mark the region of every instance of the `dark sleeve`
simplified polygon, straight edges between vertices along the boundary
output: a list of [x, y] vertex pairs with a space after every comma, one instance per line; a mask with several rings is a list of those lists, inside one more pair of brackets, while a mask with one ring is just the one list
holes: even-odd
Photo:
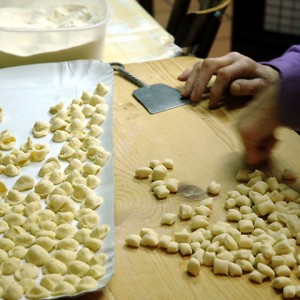
[[280, 107], [280, 116], [282, 124], [288, 126], [293, 129], [298, 130], [300, 129], [300, 45], [294, 45], [287, 50], [282, 56], [274, 59], [268, 62], [264, 62], [262, 63], [272, 67], [279, 71], [280, 77], [281, 78], [280, 89], [279, 101]]

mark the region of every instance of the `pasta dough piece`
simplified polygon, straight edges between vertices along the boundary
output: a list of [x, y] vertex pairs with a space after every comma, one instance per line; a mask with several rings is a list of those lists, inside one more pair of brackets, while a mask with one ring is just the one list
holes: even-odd
[[46, 136], [50, 131], [50, 123], [45, 121], [36, 121], [34, 124], [32, 131], [34, 136], [37, 138], [40, 138]]
[[35, 237], [30, 234], [26, 232], [26, 233], [21, 234], [16, 236], [13, 241], [14, 241], [16, 245], [23, 246], [26, 248], [30, 247], [34, 242], [35, 241]]
[[57, 185], [63, 182], [64, 178], [65, 178], [65, 174], [62, 170], [58, 169], [53, 169], [52, 172], [46, 175], [45, 178], [46, 179], [50, 181], [55, 185]]
[[3, 220], [7, 222], [8, 225], [13, 226], [19, 226], [23, 225], [26, 219], [25, 217], [20, 214], [12, 212], [8, 212], [3, 218]]
[[179, 214], [180, 218], [184, 220], [189, 219], [192, 217], [193, 213], [193, 208], [189, 205], [185, 204], [181, 204], [179, 208]]
[[81, 206], [81, 208], [86, 208], [95, 209], [100, 206], [101, 206], [103, 202], [103, 198], [101, 196], [94, 194], [93, 194], [86, 196], [86, 197], [82, 203]]
[[53, 135], [52, 137], [52, 141], [57, 143], [61, 143], [67, 141], [68, 138], [70, 134], [66, 131], [62, 130], [56, 130]]
[[96, 87], [95, 92], [97, 95], [104, 96], [109, 90], [108, 86], [105, 83], [101, 82], [99, 83], [98, 83]]
[[84, 246], [95, 252], [102, 248], [102, 240], [96, 238], [88, 237], [84, 242]]
[[67, 268], [69, 273], [72, 274], [73, 274], [79, 277], [82, 277], [86, 275], [90, 268], [90, 266], [82, 261], [78, 260], [75, 260], [68, 263]]
[[54, 188], [54, 184], [49, 180], [45, 179], [42, 179], [35, 185], [34, 192], [38, 194], [41, 198], [45, 198], [46, 197], [51, 193]]
[[60, 249], [62, 250], [57, 250], [53, 253], [50, 255], [54, 258], [61, 261], [62, 262], [67, 265], [70, 262], [76, 259], [76, 252], [72, 251], [74, 250], [70, 250]]
[[34, 264], [28, 263], [24, 263], [26, 264], [22, 264], [18, 270], [14, 273], [14, 277], [19, 281], [26, 278], [37, 279], [40, 274], [40, 269], [36, 266]]
[[154, 194], [160, 199], [162, 199], [167, 198], [170, 193], [170, 192], [164, 184], [158, 186], [153, 189]]
[[136, 177], [141, 179], [148, 178], [152, 172], [152, 169], [148, 167], [140, 167], [136, 169], [135, 172]]
[[1, 271], [3, 275], [11, 275], [15, 273], [19, 268], [20, 267], [21, 259], [13, 257], [12, 257], [10, 258], [9, 258], [3, 262], [2, 261], [1, 267]]
[[30, 176], [26, 175], [21, 175], [23, 176], [20, 176], [13, 186], [13, 189], [20, 191], [24, 191], [29, 190], [33, 188], [35, 184], [34, 178]]
[[75, 251], [78, 249], [79, 244], [75, 239], [69, 238], [65, 238], [61, 240], [57, 243], [57, 250], [62, 250], [60, 249]]
[[38, 284], [36, 284], [26, 293], [26, 297], [28, 297], [30, 299], [41, 299], [48, 298], [50, 294], [50, 292], [45, 288]]
[[76, 232], [74, 237], [76, 241], [77, 241], [81, 244], [85, 244], [84, 243], [90, 235], [91, 229], [87, 228], [82, 228], [80, 229]]
[[127, 245], [131, 247], [138, 248], [140, 246], [142, 238], [141, 239], [140, 235], [136, 234], [132, 234], [128, 236], [125, 241]]
[[2, 296], [4, 300], [17, 300], [22, 298], [23, 294], [23, 287], [17, 283], [13, 281], [5, 290]]
[[55, 288], [52, 292], [51, 295], [54, 296], [67, 295], [71, 295], [75, 293], [76, 292], [76, 288], [71, 284], [65, 281], [61, 281]]
[[95, 255], [91, 258], [90, 263], [91, 267], [93, 265], [104, 265], [105, 261], [106, 263], [106, 259], [107, 257], [105, 253], [98, 252], [100, 253], [93, 254]]
[[8, 164], [3, 171], [3, 175], [4, 174], [9, 177], [14, 177], [19, 175], [20, 173], [20, 167], [13, 164]]
[[66, 238], [73, 238], [76, 232], [76, 231], [72, 224], [61, 224], [57, 226], [56, 233], [56, 238], [60, 240]]
[[[97, 282], [93, 277], [89, 276], [84, 276], [80, 281], [76, 287], [76, 288], [78, 292], [81, 291], [93, 289], [97, 287]], [[99, 279], [101, 277], [100, 275]]]
[[2, 233], [6, 231], [7, 229], [8, 231], [9, 226], [6, 221], [2, 220], [0, 220], [0, 233]]
[[207, 188], [207, 192], [214, 195], [218, 195], [221, 189], [221, 185], [218, 183], [214, 181], [211, 181], [208, 186]]
[[32, 245], [28, 250], [26, 254], [25, 258], [28, 263], [31, 263], [37, 266], [40, 266], [46, 263], [49, 259], [49, 254], [45, 249], [38, 245]]
[[51, 237], [44, 236], [40, 236], [42, 237], [38, 237], [34, 242], [35, 244], [40, 246], [44, 248], [45, 250], [49, 252], [53, 250], [53, 249], [56, 245], [56, 241], [50, 238]]
[[16, 143], [16, 139], [13, 135], [9, 134], [11, 133], [7, 130], [0, 132], [0, 150], [2, 150], [6, 151], [11, 150], [15, 147]]
[[84, 215], [78, 219], [78, 228], [88, 228], [92, 229], [93, 228], [98, 224], [99, 220], [99, 215], [95, 212], [94, 211], [90, 213]]
[[157, 165], [159, 166], [154, 167], [152, 173], [152, 181], [160, 180], [164, 180], [167, 174], [167, 169], [166, 167], [162, 165]]
[[0, 199], [1, 199], [5, 197], [6, 197], [7, 193], [8, 193], [8, 189], [5, 183], [1, 181], [0, 182]]
[[71, 196], [73, 200], [74, 200], [78, 202], [83, 202], [83, 201], [88, 195], [93, 194], [94, 194], [93, 190], [91, 189], [87, 186], [83, 184], [79, 184], [74, 187], [74, 190]]
[[67, 274], [63, 277], [63, 281], [67, 282], [73, 285], [73, 286], [77, 286], [78, 282], [79, 284], [80, 279], [81, 278], [73, 274]]
[[67, 266], [62, 262], [59, 260], [52, 257], [43, 265], [43, 274], [59, 274], [63, 275], [66, 274], [67, 270]]
[[90, 237], [95, 238], [102, 240], [106, 237], [110, 230], [110, 227], [108, 225], [104, 224], [101, 225], [96, 227], [91, 230]]
[[58, 103], [53, 106], [50, 107], [49, 111], [51, 114], [55, 114], [59, 112], [59, 111], [63, 109], [64, 105], [64, 102], [62, 101]]
[[50, 151], [48, 147], [42, 144], [35, 144], [33, 149], [31, 150], [30, 155], [30, 159], [34, 162], [39, 162], [45, 159], [46, 156], [49, 152]]
[[53, 220], [57, 225], [64, 224], [72, 223], [74, 219], [74, 214], [71, 212], [59, 212], [54, 216]]
[[51, 291], [53, 291], [58, 284], [62, 281], [63, 277], [61, 274], [45, 274], [42, 278], [40, 282], [41, 286], [42, 286], [48, 290]]
[[88, 264], [89, 264], [90, 261], [94, 254], [89, 248], [83, 247], [79, 250], [78, 251], [76, 257], [76, 259], [84, 262]]
[[15, 205], [22, 203], [25, 197], [22, 193], [17, 190], [13, 189], [10, 189], [6, 197], [6, 201], [8, 204]]
[[177, 214], [173, 213], [165, 213], [162, 218], [161, 223], [163, 225], [170, 225], [174, 224], [177, 218]]
[[23, 278], [25, 279], [21, 279], [18, 283], [23, 287], [23, 291], [25, 295], [31, 288], [37, 284], [35, 279], [29, 278]]

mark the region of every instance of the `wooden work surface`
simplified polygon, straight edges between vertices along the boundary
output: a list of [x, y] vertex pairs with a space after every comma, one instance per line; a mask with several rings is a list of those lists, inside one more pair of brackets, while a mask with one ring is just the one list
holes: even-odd
[[[273, 291], [269, 281], [259, 285], [249, 282], [247, 274], [240, 277], [215, 276], [210, 268], [202, 266], [198, 277], [189, 276], [186, 271], [187, 257], [183, 257], [179, 254], [169, 254], [161, 250], [143, 247], [132, 249], [125, 246], [125, 240], [131, 233], [139, 233], [141, 228], [150, 227], [156, 230], [160, 235], [165, 234], [171, 235], [175, 232], [188, 227], [189, 221], [178, 221], [170, 227], [160, 225], [162, 215], [167, 212], [178, 213], [179, 203], [186, 203], [196, 207], [200, 201], [185, 200], [177, 195], [172, 195], [164, 200], [157, 200], [149, 190], [149, 180], [137, 180], [134, 176], [135, 169], [141, 166], [148, 166], [150, 160], [170, 158], [174, 160], [175, 168], [167, 174], [169, 178], [176, 178], [186, 183], [196, 185], [205, 190], [209, 182], [214, 180], [222, 184], [222, 191], [215, 199], [212, 216], [209, 218], [211, 223], [225, 219], [225, 211], [223, 207], [226, 191], [234, 189], [236, 185], [235, 176], [239, 168], [243, 168], [242, 148], [238, 135], [234, 130], [233, 121], [237, 111], [224, 108], [211, 111], [207, 109], [207, 100], [195, 106], [185, 106], [153, 115], [149, 114], [131, 95], [136, 87], [117, 74], [115, 81], [114, 125], [115, 199], [115, 275], [102, 293], [96, 293], [84, 299], [190, 299], [217, 300], [228, 299], [232, 300], [281, 299], [281, 295]], [[175, 79], [179, 73], [196, 62], [196, 58], [186, 57], [127, 65], [126, 68], [135, 75], [149, 84], [161, 82], [176, 87], [183, 85]], [[280, 141], [272, 156], [272, 162], [265, 171], [267, 175], [279, 175], [285, 167], [300, 169], [300, 137], [291, 130], [281, 129], [278, 136]], [[299, 180], [291, 186], [300, 191]]]

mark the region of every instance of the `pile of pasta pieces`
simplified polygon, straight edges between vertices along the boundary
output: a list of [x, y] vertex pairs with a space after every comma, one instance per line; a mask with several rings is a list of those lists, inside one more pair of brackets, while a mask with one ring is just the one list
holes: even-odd
[[[49, 146], [41, 143], [34, 143], [34, 139], [29, 135], [26, 142], [17, 149], [17, 139], [7, 130], [0, 133], [0, 172], [2, 178], [19, 176], [10, 189], [4, 179], [0, 179], [0, 298], [12, 300], [24, 298], [29, 299], [41, 299], [75, 294], [97, 288], [99, 279], [105, 274], [106, 253], [101, 252], [103, 241], [111, 229], [107, 224], [101, 224], [97, 210], [103, 204], [103, 198], [94, 191], [100, 184], [99, 174], [111, 155], [100, 144], [100, 137], [103, 132], [102, 124], [105, 120], [108, 109], [104, 96], [109, 91], [105, 84], [99, 83], [93, 92], [83, 91], [82, 96], [73, 100], [66, 108], [63, 101], [50, 108], [51, 118], [47, 121], [35, 121], [31, 132], [35, 138], [42, 138], [51, 134], [53, 143], [63, 143], [58, 156], [47, 156], [50, 152]], [[22, 174], [22, 169], [38, 162], [42, 164], [36, 177]], [[5, 120], [5, 112], [1, 107], [0, 112], [1, 121]]]
[[[201, 266], [210, 267], [215, 275], [232, 276], [240, 276], [247, 274], [250, 281], [259, 284], [268, 281], [277, 292], [282, 291], [283, 298], [290, 299], [300, 296], [300, 255], [299, 251], [300, 239], [300, 198], [298, 192], [284, 182], [280, 183], [276, 177], [268, 177], [260, 170], [246, 170], [240, 169], [235, 177], [238, 182], [235, 189], [227, 192], [227, 197], [224, 201], [224, 206], [226, 213], [226, 221], [209, 222], [209, 217], [212, 213], [214, 202], [213, 196], [218, 195], [222, 185], [213, 181], [207, 185], [207, 194], [212, 196], [200, 201], [198, 206], [194, 207], [184, 203], [180, 204], [177, 212], [166, 212], [162, 217], [161, 226], [170, 226], [179, 221], [187, 221], [187, 227], [171, 235], [161, 235], [154, 229], [147, 227], [142, 228], [138, 234], [134, 233], [128, 236], [126, 240], [126, 245], [133, 248], [143, 246], [152, 249], [158, 248], [169, 253], [179, 253], [183, 256], [188, 256], [187, 271], [191, 276], [199, 276]], [[140, 179], [151, 178], [151, 184], [151, 189], [158, 199], [166, 199], [170, 193], [166, 193], [162, 198], [152, 189], [165, 184], [164, 190], [168, 185], [167, 172], [157, 182], [157, 178], [152, 179], [153, 170], [158, 168], [159, 160], [150, 161], [150, 167], [144, 167], [136, 169], [135, 176]], [[284, 170], [282, 176], [284, 180], [297, 180], [297, 173], [291, 170]]]

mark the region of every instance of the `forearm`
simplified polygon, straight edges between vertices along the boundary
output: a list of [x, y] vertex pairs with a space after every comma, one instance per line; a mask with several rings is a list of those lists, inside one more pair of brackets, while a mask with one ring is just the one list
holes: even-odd
[[300, 130], [300, 45], [295, 45], [290, 48], [280, 57], [267, 62], [262, 63], [268, 65], [278, 70], [281, 78], [279, 97], [279, 112], [280, 120], [282, 124], [290, 127], [296, 130]]

